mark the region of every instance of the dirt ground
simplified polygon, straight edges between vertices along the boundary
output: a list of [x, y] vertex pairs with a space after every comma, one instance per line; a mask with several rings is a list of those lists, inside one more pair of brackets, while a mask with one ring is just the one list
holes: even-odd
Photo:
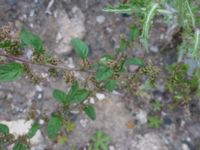
[[[158, 79], [158, 84], [156, 88], [140, 97], [134, 97], [120, 90], [110, 93], [101, 93], [89, 101], [94, 104], [97, 112], [97, 121], [92, 121], [84, 115], [74, 112], [74, 119], [76, 127], [75, 131], [69, 136], [69, 142], [64, 145], [56, 144], [48, 140], [46, 136], [42, 134], [38, 137], [32, 148], [34, 150], [71, 150], [72, 145], [75, 144], [75, 150], [85, 150], [91, 136], [96, 130], [102, 130], [111, 136], [112, 140], [109, 146], [109, 150], [200, 150], [200, 101], [193, 99], [187, 107], [178, 107], [172, 111], [164, 109], [160, 112], [163, 120], [162, 126], [158, 129], [149, 128], [147, 124], [147, 118], [150, 111], [150, 103], [153, 99], [157, 99], [167, 106], [171, 100], [170, 96], [166, 95], [163, 90], [163, 81]], [[115, 4], [118, 0], [57, 0], [53, 1], [47, 0], [0, 0], [0, 27], [9, 22], [14, 24], [16, 30], [24, 26], [41, 36], [44, 41], [47, 52], [63, 59], [66, 66], [73, 67], [79, 62], [71, 48], [69, 41], [74, 37], [78, 37], [87, 42], [90, 48], [90, 59], [96, 59], [106, 52], [112, 53], [119, 44], [119, 38], [121, 34], [128, 34], [128, 25], [134, 22], [134, 18], [117, 14], [111, 14], [103, 12], [102, 9], [109, 4]], [[68, 89], [67, 85], [61, 80], [52, 78], [48, 76], [46, 68], [34, 66], [35, 72], [43, 76], [46, 80], [38, 85], [34, 85], [24, 77], [20, 81], [9, 83], [0, 84], [0, 121], [7, 121], [9, 122], [26, 119], [28, 112], [33, 105], [36, 105], [38, 114], [44, 113], [49, 114], [57, 108], [57, 104], [52, 97], [52, 90], [56, 88], [61, 89]], [[152, 59], [154, 64], [162, 67], [164, 63], [172, 64], [176, 60], [176, 53], [173, 48], [167, 52], [169, 53], [156, 51], [163, 42], [160, 38], [163, 33], [163, 24], [156, 23], [155, 29], [151, 30], [151, 43], [152, 51], [146, 58], [146, 60]], [[131, 55], [143, 53], [140, 46], [135, 46]], [[31, 52], [28, 48], [25, 57], [30, 58]]]

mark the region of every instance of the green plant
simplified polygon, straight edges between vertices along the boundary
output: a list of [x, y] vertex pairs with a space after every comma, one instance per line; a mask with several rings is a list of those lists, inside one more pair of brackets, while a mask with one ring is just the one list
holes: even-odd
[[[128, 41], [121, 44], [120, 48], [112, 55], [105, 55], [92, 64], [88, 58], [89, 49], [86, 43], [77, 38], [72, 39], [71, 43], [77, 56], [81, 58], [80, 64], [80, 68], [72, 69], [64, 67], [58, 65], [60, 60], [57, 60], [49, 55], [45, 50], [41, 39], [35, 34], [29, 31], [25, 28], [22, 28], [19, 34], [19, 37], [13, 37], [10, 35], [11, 29], [9, 25], [0, 30], [1, 48], [0, 56], [4, 58], [4, 59], [0, 65], [0, 83], [20, 80], [19, 79], [25, 74], [34, 83], [42, 82], [42, 78], [32, 73], [30, 66], [34, 65], [43, 66], [49, 68], [49, 75], [55, 74], [55, 76], [58, 69], [63, 73], [63, 78], [68, 85], [70, 85], [69, 91], [65, 91], [58, 89], [54, 89], [51, 96], [60, 104], [58, 109], [53, 112], [52, 111], [50, 117], [42, 113], [42, 118], [47, 122], [42, 126], [38, 124], [34, 110], [30, 110], [28, 118], [35, 120], [27, 134], [16, 138], [10, 133], [8, 128], [5, 124], [0, 126], [1, 139], [7, 139], [0, 143], [3, 147], [14, 143], [15, 145], [12, 149], [29, 149], [30, 145], [29, 140], [34, 137], [38, 130], [44, 127], [49, 138], [62, 144], [68, 141], [68, 134], [73, 131], [74, 125], [70, 118], [70, 111], [77, 109], [84, 112], [90, 119], [95, 120], [96, 116], [95, 110], [93, 106], [85, 102], [86, 99], [95, 94], [96, 91], [103, 90], [112, 91], [122, 84], [117, 83], [118, 78], [123, 77], [128, 71], [127, 69], [129, 65], [136, 65], [140, 67], [144, 67], [144, 63], [142, 59], [135, 57], [127, 57], [124, 50], [131, 46], [131, 42], [137, 37], [137, 28], [131, 27], [132, 34], [124, 41]], [[25, 46], [31, 46], [33, 50], [33, 55], [31, 60], [23, 59], [23, 50]], [[89, 76], [83, 81], [78, 79], [73, 75], [72, 71], [87, 72]], [[97, 131], [98, 138], [104, 138], [105, 134]], [[12, 53], [13, 49], [17, 47], [20, 53]], [[93, 84], [95, 88], [89, 89], [88, 84]]]
[[111, 139], [110, 136], [109, 136], [105, 133], [101, 131], [96, 131], [96, 133], [92, 136], [90, 145], [89, 146], [89, 150], [108, 150], [108, 143]]
[[148, 119], [148, 126], [152, 128], [159, 128], [161, 125], [162, 121], [160, 117], [156, 116], [149, 116]]
[[[188, 78], [188, 66], [182, 62], [185, 55], [199, 63], [200, 36], [200, 32], [198, 28], [198, 21], [197, 10], [192, 1], [186, 0], [178, 0], [174, 1], [166, 0], [130, 0], [125, 3], [119, 3], [114, 6], [108, 6], [103, 10], [107, 12], [126, 13], [129, 15], [133, 15], [136, 19], [134, 24], [130, 26], [130, 34], [127, 36], [121, 36], [118, 47], [113, 54], [105, 54], [95, 61], [89, 60], [89, 48], [85, 42], [77, 38], [71, 39], [71, 44], [76, 54], [80, 59], [79, 67], [74, 69], [63, 67], [60, 60], [53, 57], [46, 52], [41, 38], [27, 29], [23, 27], [17, 37], [11, 34], [12, 27], [10, 25], [0, 28], [0, 55], [2, 59], [0, 59], [0, 83], [15, 81], [19, 80], [23, 75], [28, 77], [34, 83], [42, 82], [43, 78], [34, 74], [32, 70], [31, 66], [35, 65], [47, 67], [50, 75], [56, 78], [57, 72], [61, 73], [63, 79], [69, 88], [69, 91], [64, 91], [60, 89], [53, 89], [52, 96], [59, 104], [59, 108], [52, 112], [50, 116], [45, 114], [41, 116], [45, 121], [44, 125], [40, 126], [36, 118], [34, 110], [27, 116], [35, 121], [27, 134], [17, 137], [11, 134], [8, 127], [4, 124], [0, 124], [0, 148], [4, 148], [10, 145], [14, 144], [13, 150], [23, 150], [30, 149], [30, 139], [36, 134], [39, 129], [44, 128], [49, 138], [62, 144], [68, 141], [68, 134], [74, 130], [75, 126], [70, 118], [70, 111], [77, 109], [81, 112], [84, 112], [90, 119], [95, 120], [96, 118], [95, 107], [85, 101], [89, 98], [93, 96], [99, 91], [105, 90], [111, 92], [117, 89], [127, 90], [137, 96], [143, 91], [147, 92], [155, 87], [156, 81], [160, 73], [161, 69], [157, 66], [142, 58], [136, 57], [129, 54], [135, 42], [141, 42], [147, 53], [148, 51], [149, 35], [154, 19], [158, 16], [162, 16], [163, 21], [169, 28], [171, 24], [177, 24], [178, 28], [180, 29], [182, 40], [177, 49], [179, 53], [178, 63], [170, 65], [167, 69], [168, 74], [165, 83], [166, 91], [172, 94], [174, 102], [178, 104], [187, 104], [193, 96], [200, 96], [200, 75], [199, 66], [194, 70], [192, 76]], [[91, 140], [90, 150], [106, 150], [110, 137], [101, 131], [97, 131]], [[162, 124], [161, 118], [157, 116], [149, 116], [148, 121], [149, 126], [157, 128]], [[33, 53], [31, 60], [28, 60], [23, 57], [25, 46], [32, 47]], [[160, 111], [162, 105], [156, 101], [152, 106], [155, 112]], [[87, 73], [83, 80], [75, 76], [73, 72]], [[133, 72], [129, 72], [129, 67], [133, 65], [139, 67]], [[167, 4], [170, 9], [165, 8]]]

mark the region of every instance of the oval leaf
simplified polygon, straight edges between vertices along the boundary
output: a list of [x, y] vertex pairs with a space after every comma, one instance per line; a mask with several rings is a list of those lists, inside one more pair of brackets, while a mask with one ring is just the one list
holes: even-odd
[[13, 150], [28, 150], [27, 145], [20, 143], [16, 143], [13, 148]]
[[17, 80], [20, 78], [23, 72], [23, 66], [21, 64], [14, 62], [11, 63], [0, 65], [0, 82], [5, 82]]
[[29, 45], [33, 47], [35, 51], [35, 53], [39, 54], [43, 52], [43, 43], [40, 37], [33, 33], [28, 31], [26, 28], [22, 28], [19, 36], [20, 40], [21, 40], [22, 44]]
[[105, 84], [105, 88], [110, 92], [113, 92], [111, 91], [115, 90], [116, 86], [116, 81], [114, 80], [110, 80]]
[[126, 65], [131, 65], [144, 66], [144, 63], [142, 59], [134, 57], [135, 58], [127, 58], [126, 63]]
[[89, 49], [86, 43], [77, 38], [75, 38], [71, 40], [71, 43], [73, 47], [74, 48], [76, 53], [80, 58], [85, 59], [86, 59], [88, 55]]
[[94, 107], [90, 105], [86, 106], [85, 105], [84, 111], [89, 118], [93, 120], [96, 120], [96, 113]]
[[56, 100], [62, 104], [66, 105], [65, 104], [67, 103], [68, 99], [67, 98], [67, 94], [64, 92], [58, 89], [55, 89], [53, 92], [53, 96], [55, 99]]
[[113, 75], [113, 70], [106, 66], [102, 65], [98, 67], [100, 68], [97, 69], [96, 75], [96, 79], [97, 81], [101, 81], [105, 80], [109, 78]]
[[62, 125], [62, 121], [60, 117], [56, 116], [52, 116], [48, 122], [47, 129], [48, 137], [51, 139], [55, 138]]
[[77, 90], [71, 98], [70, 102], [73, 104], [74, 103], [76, 103], [77, 104], [82, 102], [83, 101], [89, 96], [90, 92], [88, 90], [84, 89], [81, 89]]
[[33, 123], [27, 134], [28, 138], [31, 139], [37, 132], [39, 128], [39, 125], [37, 123]]
[[0, 135], [3, 134], [4, 135], [8, 135], [9, 134], [9, 130], [8, 126], [5, 125], [0, 123]]

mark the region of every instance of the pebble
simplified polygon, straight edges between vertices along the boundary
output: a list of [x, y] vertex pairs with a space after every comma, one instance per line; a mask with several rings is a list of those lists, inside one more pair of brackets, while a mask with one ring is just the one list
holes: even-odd
[[128, 68], [129, 71], [131, 72], [135, 72], [139, 67], [140, 66], [134, 65], [130, 65]]
[[187, 144], [183, 143], [185, 144], [182, 144], [182, 150], [190, 150], [190, 149]]
[[157, 46], [151, 46], [150, 49], [151, 52], [157, 53], [159, 50]]
[[36, 85], [36, 87], [35, 85], [36, 91], [41, 92], [43, 91], [43, 89], [40, 85]]
[[89, 101], [91, 104], [95, 104], [95, 102], [94, 98], [91, 97]]
[[81, 119], [80, 122], [81, 126], [85, 128], [88, 124], [88, 119]]
[[27, 49], [29, 50], [26, 52], [26, 56], [28, 59], [32, 59], [31, 58], [33, 54], [33, 51], [31, 49]]
[[115, 147], [113, 146], [109, 146], [109, 150], [115, 150]]
[[137, 120], [141, 123], [139, 124], [146, 124], [147, 122], [147, 112], [143, 111], [144, 110], [139, 110], [139, 111], [136, 115]]
[[105, 95], [100, 93], [96, 93], [96, 96], [99, 101], [101, 101], [105, 99]]
[[42, 125], [46, 122], [42, 119], [39, 119], [39, 124]]
[[105, 16], [99, 15], [101, 16], [97, 16], [96, 19], [97, 23], [101, 24], [104, 23], [105, 19], [106, 19]]

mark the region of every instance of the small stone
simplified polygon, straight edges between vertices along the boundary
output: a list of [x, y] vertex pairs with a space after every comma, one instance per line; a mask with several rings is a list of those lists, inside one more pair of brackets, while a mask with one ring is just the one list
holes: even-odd
[[41, 93], [37, 95], [39, 96], [36, 98], [41, 99], [42, 98], [42, 94]]
[[183, 143], [185, 144], [182, 144], [182, 150], [190, 150], [190, 149], [187, 144]]
[[36, 87], [35, 85], [36, 91], [41, 92], [43, 91], [43, 89], [40, 85], [36, 85]]
[[33, 10], [31, 10], [29, 16], [32, 17], [35, 15], [35, 11]]
[[28, 59], [32, 59], [31, 58], [33, 54], [33, 51], [31, 49], [27, 49], [29, 50], [26, 52], [26, 56]]
[[137, 120], [142, 124], [146, 124], [147, 122], [147, 113], [145, 111], [141, 110], [139, 110], [139, 111], [136, 115]]
[[99, 101], [101, 101], [105, 99], [105, 95], [100, 93], [96, 93], [96, 96]]
[[86, 119], [81, 119], [80, 122], [81, 126], [85, 128], [88, 124], [88, 120]]
[[115, 150], [115, 147], [113, 146], [109, 146], [109, 150]]
[[163, 119], [165, 125], [171, 125], [173, 123], [172, 119], [168, 116], [165, 116]]
[[157, 53], [159, 50], [157, 46], [151, 46], [150, 49], [151, 52]]
[[97, 23], [101, 24], [104, 23], [105, 19], [106, 19], [105, 16], [99, 15], [101, 16], [97, 16], [96, 19]]
[[128, 70], [131, 72], [135, 72], [139, 67], [140, 66], [134, 65], [129, 65]]
[[39, 119], [39, 124], [42, 125], [46, 122], [42, 119]]
[[95, 104], [95, 102], [94, 98], [91, 97], [89, 101], [91, 104]]

